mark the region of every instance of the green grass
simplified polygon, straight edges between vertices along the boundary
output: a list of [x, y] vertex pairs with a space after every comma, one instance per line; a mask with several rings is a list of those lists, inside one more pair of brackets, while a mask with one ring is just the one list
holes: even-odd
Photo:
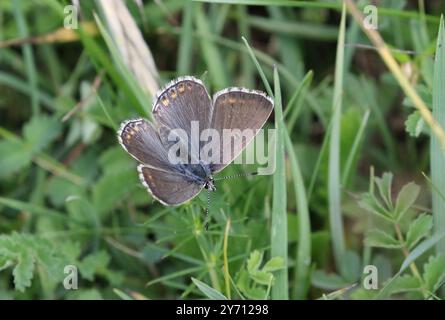
[[331, 240], [334, 256], [336, 263], [337, 269], [341, 271], [342, 262], [344, 258], [345, 250], [345, 244], [343, 227], [341, 203], [342, 193], [340, 161], [341, 152], [340, 147], [341, 121], [343, 97], [344, 51], [346, 10], [344, 6], [342, 13], [338, 38], [336, 56], [336, 63], [334, 87], [332, 106], [333, 113], [332, 118], [332, 130], [330, 135], [329, 154], [328, 184], [329, 204], [329, 219], [331, 234]]
[[[433, 94], [433, 104], [432, 108], [434, 117], [442, 127], [445, 127], [445, 93], [443, 89], [445, 82], [445, 34], [443, 16], [442, 16], [438, 34], [435, 60], [434, 67]], [[435, 189], [441, 190], [445, 190], [445, 171], [443, 170], [445, 161], [445, 153], [437, 138], [433, 135], [431, 138], [430, 156], [431, 160], [431, 182]], [[435, 227], [436, 232], [441, 232], [445, 227], [445, 202], [438, 193], [433, 190], [432, 195], [432, 207], [434, 215]], [[438, 253], [445, 253], [445, 241], [443, 240], [438, 243], [437, 248]]]
[[271, 228], [271, 257], [282, 257], [286, 267], [285, 269], [277, 272], [274, 286], [272, 288], [272, 299], [288, 299], [289, 295], [288, 288], [288, 278], [287, 263], [288, 259], [287, 236], [287, 215], [285, 159], [285, 128], [283, 119], [280, 82], [276, 67], [274, 70], [274, 109], [276, 136], [276, 140], [275, 171], [273, 177], [273, 198]]
[[[107, 13], [95, 2], [81, 4], [82, 20], [74, 40], [63, 43], [63, 8], [69, 1], [44, 0], [37, 2], [16, 0], [0, 4], [0, 41], [15, 39], [18, 45], [0, 47], [0, 298], [5, 299], [294, 299], [444, 299], [440, 286], [445, 273], [444, 243], [445, 182], [443, 149], [413, 102], [404, 95], [418, 95], [427, 108], [431, 108], [434, 120], [445, 128], [443, 89], [445, 69], [443, 13], [445, 4], [431, 5], [425, 1], [409, 1], [409, 7], [379, 5], [379, 32], [393, 51], [388, 52], [405, 72], [402, 77], [387, 69], [376, 51], [356, 45], [369, 44], [365, 33], [342, 8], [342, 1], [232, 0], [183, 1], [179, 0], [145, 1], [141, 8], [131, 1], [125, 3], [139, 31], [126, 24], [121, 30], [140, 32], [156, 66], [149, 85], [133, 71], [147, 72], [148, 62], [139, 60], [148, 53], [123, 47], [129, 42], [115, 43], [121, 37], [108, 27]], [[264, 127], [277, 129], [276, 171], [271, 175], [217, 181], [217, 192], [212, 193], [209, 230], [204, 232], [205, 191], [186, 205], [168, 208], [153, 200], [139, 182], [135, 162], [117, 143], [116, 130], [122, 121], [137, 116], [151, 117], [153, 89], [183, 74], [202, 77], [210, 94], [231, 85], [264, 91], [275, 100], [275, 109]], [[76, 264], [81, 278], [79, 291], [63, 290], [61, 265]], [[365, 290], [363, 269], [368, 263], [379, 267], [379, 290]], [[220, 175], [224, 176], [253, 171], [254, 166], [229, 165]], [[57, 35], [43, 44], [32, 44], [22, 39], [47, 34]], [[122, 52], [141, 53], [129, 60]], [[85, 23], [95, 24], [96, 32], [92, 33]], [[368, 2], [358, 1], [359, 10]]]

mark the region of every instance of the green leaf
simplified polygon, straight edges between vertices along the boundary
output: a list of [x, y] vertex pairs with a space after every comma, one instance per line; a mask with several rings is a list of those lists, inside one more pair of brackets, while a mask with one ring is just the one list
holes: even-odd
[[365, 241], [365, 242], [368, 246], [386, 248], [390, 249], [399, 248], [401, 247], [401, 245], [397, 239], [385, 232], [384, 231], [375, 229], [376, 230], [371, 230], [367, 235]]
[[361, 196], [361, 200], [359, 202], [359, 206], [364, 209], [381, 217], [391, 222], [393, 222], [393, 220], [390, 214], [380, 203], [375, 197], [375, 196], [369, 193], [365, 193]]
[[[445, 155], [443, 145], [433, 133], [431, 137], [430, 154], [431, 184], [435, 189], [441, 192], [432, 192], [432, 210], [434, 218], [434, 223], [435, 233], [445, 231], [445, 202], [439, 194], [445, 190], [445, 169], [444, 171]], [[437, 122], [438, 126], [445, 127], [445, 92], [444, 88], [445, 84], [445, 22], [442, 14], [436, 43], [436, 51], [434, 63], [434, 69], [432, 97], [432, 116]], [[437, 246], [437, 252], [445, 253], [445, 240], [441, 240]]]
[[0, 178], [8, 176], [22, 169], [30, 164], [32, 159], [31, 152], [20, 140], [4, 140], [0, 142]]
[[256, 250], [251, 253], [249, 258], [247, 262], [247, 269], [250, 274], [256, 272], [259, 268], [263, 258], [263, 254], [261, 253], [257, 250]]
[[395, 215], [396, 221], [400, 221], [404, 215], [408, 210], [415, 202], [420, 192], [420, 187], [414, 183], [410, 182], [403, 187], [399, 193], [397, 198], [395, 211]]
[[79, 269], [81, 273], [83, 278], [91, 281], [94, 279], [94, 275], [100, 271], [106, 269], [108, 264], [110, 260], [110, 257], [107, 252], [103, 251], [98, 251], [87, 256], [82, 260], [79, 266]]
[[421, 214], [411, 224], [407, 233], [406, 243], [409, 249], [413, 247], [423, 238], [427, 235], [432, 228], [433, 224], [433, 218], [429, 215], [425, 214]]
[[437, 255], [439, 256], [430, 257], [428, 261], [424, 266], [424, 270], [423, 277], [426, 285], [429, 290], [434, 293], [445, 279], [445, 256], [441, 255]]
[[193, 282], [204, 295], [210, 299], [215, 300], [227, 300], [227, 298], [221, 293], [215, 289], [202, 282], [199, 280], [192, 277], [193, 278], [191, 278]]
[[278, 270], [279, 270], [285, 267], [284, 260], [281, 258], [283, 257], [275, 257], [271, 259], [263, 266], [262, 271], [268, 272], [272, 272]]
[[24, 292], [27, 287], [31, 286], [31, 282], [33, 275], [35, 264], [34, 258], [30, 251], [25, 249], [19, 252], [18, 263], [14, 269], [13, 273], [15, 288], [20, 291]]
[[27, 144], [30, 145], [32, 152], [35, 153], [42, 151], [46, 147], [58, 136], [61, 131], [61, 124], [58, 119], [43, 115], [32, 117], [32, 120], [25, 125], [23, 130], [24, 134], [24, 138]]
[[14, 264], [14, 263], [10, 258], [6, 256], [1, 256], [0, 254], [0, 271], [1, 271], [8, 268]]
[[13, 233], [10, 235], [0, 235], [0, 270], [13, 265], [13, 276], [16, 289], [23, 292], [27, 287], [31, 286], [31, 282], [38, 265], [39, 274], [44, 277], [46, 286], [53, 286], [63, 279], [63, 266], [68, 264], [61, 253], [55, 249], [55, 245], [47, 240], [33, 235], [28, 235]]
[[250, 278], [248, 273], [245, 268], [242, 268], [240, 272], [239, 271], [239, 276], [237, 281], [236, 284], [238, 288], [241, 292], [245, 292], [248, 291], [249, 287]]
[[415, 261], [422, 255], [429, 250], [441, 240], [445, 237], [445, 232], [439, 232], [441, 233], [436, 233], [431, 237], [423, 241], [412, 250], [410, 254], [406, 257], [401, 266], [399, 270], [385, 285], [380, 291], [378, 295], [374, 299], [383, 299], [388, 296], [395, 281], [408, 267], [411, 263]]
[[359, 256], [356, 252], [349, 250], [347, 251], [346, 251], [342, 257], [341, 263], [340, 268], [341, 266], [341, 275], [342, 273], [344, 279], [350, 282], [355, 282], [360, 278], [361, 272], [361, 260]]
[[243, 291], [242, 292], [248, 299], [257, 300], [263, 300], [266, 295], [266, 290], [261, 287], [250, 287]]
[[343, 278], [337, 274], [333, 273], [326, 273], [325, 271], [321, 270], [315, 270], [312, 275], [312, 285], [318, 288], [329, 290], [335, 290], [343, 288], [349, 285], [351, 284]]
[[383, 199], [387, 206], [387, 208], [392, 209], [393, 205], [392, 206], [391, 189], [393, 177], [393, 174], [389, 172], [385, 172], [382, 176], [381, 178], [377, 177], [375, 177], [375, 182], [378, 188], [380, 196]]
[[425, 122], [418, 111], [414, 111], [414, 112], [410, 114], [405, 122], [405, 128], [409, 135], [413, 137], [418, 137], [422, 132], [423, 131]]
[[259, 284], [268, 285], [270, 284], [273, 278], [273, 277], [272, 273], [263, 271], [256, 271], [252, 273], [250, 273], [250, 277], [256, 282]]
[[397, 278], [392, 285], [391, 290], [391, 294], [407, 292], [420, 290], [421, 285], [418, 278], [414, 276], [410, 275], [405, 275]]

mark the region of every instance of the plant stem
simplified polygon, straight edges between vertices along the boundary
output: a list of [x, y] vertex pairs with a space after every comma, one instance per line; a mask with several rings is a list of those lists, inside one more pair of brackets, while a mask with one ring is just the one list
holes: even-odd
[[[394, 227], [396, 232], [397, 237], [402, 246], [402, 251], [405, 257], [405, 258], [409, 256], [410, 252], [407, 246], [399, 225], [397, 224], [399, 223], [394, 223]], [[418, 279], [421, 285], [421, 290], [424, 297], [425, 298], [429, 297], [428, 296], [427, 290], [425, 289], [424, 282], [416, 265], [413, 261], [410, 265], [411, 272], [412, 272], [414, 276]]]
[[227, 221], [225, 230], [223, 246], [223, 250], [224, 268], [224, 274], [226, 291], [226, 295], [229, 300], [231, 299], [230, 280], [229, 268], [228, 259], [228, 236], [230, 229], [231, 222], [230, 217]]

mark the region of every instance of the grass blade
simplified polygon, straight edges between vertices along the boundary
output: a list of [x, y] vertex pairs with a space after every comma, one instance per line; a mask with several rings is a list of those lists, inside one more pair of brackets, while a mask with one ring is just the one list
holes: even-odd
[[311, 261], [311, 229], [309, 213], [305, 187], [298, 160], [293, 147], [289, 134], [286, 129], [285, 133], [287, 152], [289, 156], [294, 187], [298, 218], [298, 243], [295, 260], [296, 262], [295, 267], [294, 278], [293, 297], [296, 299], [305, 299], [310, 281], [309, 277]]
[[[271, 257], [282, 257], [287, 267], [287, 219], [286, 196], [285, 161], [284, 139], [285, 129], [283, 119], [280, 84], [277, 69], [274, 67], [274, 87], [275, 93], [274, 97], [276, 140], [276, 169], [273, 178], [273, 199], [271, 241]], [[272, 299], [288, 299], [288, 270], [285, 268], [276, 272], [275, 284], [272, 288]]]
[[306, 95], [308, 93], [313, 77], [313, 72], [309, 71], [304, 77], [298, 86], [295, 92], [289, 100], [288, 104], [286, 106], [284, 113], [284, 117], [287, 118], [287, 128], [290, 134], [292, 132], [297, 119], [301, 112]]
[[[212, 41], [209, 41], [205, 39], [201, 39], [201, 44], [202, 52], [207, 65], [209, 69], [209, 75], [212, 80], [212, 82], [218, 90], [228, 86], [227, 75], [224, 69], [225, 64], [223, 61], [221, 54], [221, 52]], [[211, 29], [203, 8], [201, 4], [196, 6], [195, 15], [196, 25], [199, 32], [205, 36], [211, 35]]]
[[[437, 41], [436, 56], [434, 66], [433, 89], [433, 116], [442, 127], [445, 127], [445, 93], [444, 89], [445, 85], [445, 37], [444, 20], [442, 15]], [[431, 164], [431, 174], [432, 184], [439, 190], [445, 190], [445, 171], [443, 168], [445, 161], [445, 154], [442, 148], [439, 140], [435, 135], [431, 135], [431, 146], [430, 150]], [[437, 192], [432, 192], [432, 203], [435, 231], [440, 232], [445, 229], [445, 202]], [[438, 253], [445, 253], [445, 240], [443, 240], [438, 243], [437, 248]]]
[[242, 37], [243, 42], [244, 42], [253, 61], [258, 70], [259, 73], [268, 94], [272, 97], [274, 96], [274, 95], [266, 76], [259, 63], [252, 49], [248, 43], [245, 37]]
[[215, 300], [227, 300], [227, 298], [222, 294], [218, 291], [204, 283], [199, 280], [192, 277], [192, 280], [193, 282], [198, 288], [202, 293], [210, 299]]
[[223, 248], [224, 268], [224, 274], [226, 291], [226, 295], [229, 300], [231, 299], [230, 278], [229, 268], [228, 259], [228, 240], [231, 222], [230, 217], [227, 221], [225, 229], [224, 238]]
[[179, 47], [177, 66], [178, 74], [183, 75], [190, 74], [191, 70], [191, 66], [193, 49], [193, 17], [194, 3], [190, 2], [185, 5], [183, 16], [183, 21], [181, 29], [181, 33]]
[[147, 96], [143, 90], [137, 82], [134, 76], [125, 64], [121, 56], [117, 47], [100, 19], [97, 15], [94, 15], [95, 19], [100, 31], [103, 38], [104, 39], [116, 65], [118, 71], [128, 85], [137, 100], [138, 104], [135, 106], [140, 114], [147, 115], [151, 120], [151, 111], [145, 110], [147, 103]]
[[333, 104], [332, 125], [329, 154], [328, 189], [329, 213], [332, 246], [337, 269], [341, 271], [341, 262], [345, 252], [345, 243], [343, 231], [343, 226], [341, 212], [341, 191], [340, 168], [340, 141], [341, 119], [341, 110], [343, 87], [344, 57], [345, 21], [346, 12], [344, 7], [343, 10], [340, 25], [339, 36], [337, 45], [336, 62], [334, 90]]
[[[37, 75], [32, 48], [30, 44], [23, 44], [23, 53], [26, 69], [26, 71], [29, 83], [31, 95], [31, 100], [32, 112], [34, 116], [40, 112], [39, 101], [39, 92], [37, 88]], [[13, 2], [14, 14], [17, 25], [18, 31], [21, 38], [26, 38], [29, 36], [25, 18], [21, 9], [21, 0], [16, 0]]]
[[347, 159], [342, 176], [342, 185], [345, 186], [347, 185], [350, 178], [350, 175], [352, 171], [355, 160], [357, 159], [359, 148], [361, 144], [364, 132], [369, 118], [370, 112], [370, 110], [367, 110], [363, 117], [361, 124], [358, 131], [357, 132], [352, 146]]

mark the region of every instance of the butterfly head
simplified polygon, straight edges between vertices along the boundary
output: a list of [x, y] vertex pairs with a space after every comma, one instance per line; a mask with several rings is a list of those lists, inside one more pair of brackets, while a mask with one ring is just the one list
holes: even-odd
[[212, 176], [208, 176], [205, 180], [204, 184], [204, 188], [205, 188], [211, 191], [216, 191], [216, 187], [214, 183], [214, 180]]

